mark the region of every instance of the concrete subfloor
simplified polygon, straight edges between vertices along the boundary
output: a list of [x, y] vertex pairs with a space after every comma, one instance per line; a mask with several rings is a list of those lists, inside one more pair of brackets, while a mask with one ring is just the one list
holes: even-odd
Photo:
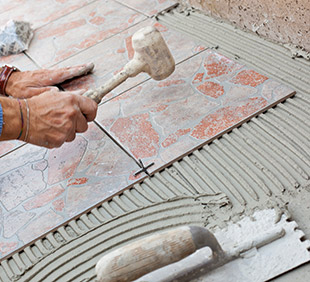
[[[166, 24], [192, 37], [197, 39], [208, 46], [216, 48], [218, 52], [235, 59], [250, 66], [262, 73], [279, 80], [296, 89], [298, 94], [301, 93], [307, 97], [308, 102], [310, 98], [310, 93], [309, 89], [310, 83], [309, 79], [310, 75], [310, 62], [303, 58], [292, 58], [291, 51], [276, 43], [268, 41], [254, 34], [240, 30], [224, 22], [210, 18], [197, 11], [183, 10], [179, 8], [179, 12], [164, 15], [159, 19]], [[296, 189], [295, 191], [282, 195], [282, 199], [286, 204], [287, 209], [300, 228], [305, 234], [305, 239], [310, 239], [310, 183], [308, 179], [305, 184]], [[307, 263], [272, 280], [277, 282], [300, 281], [310, 281], [310, 263]], [[304, 103], [304, 111], [310, 111], [309, 103]], [[286, 127], [291, 127], [288, 123]], [[308, 135], [310, 130], [308, 125]]]
[[[291, 197], [288, 202], [287, 207], [292, 217], [298, 224], [300, 228], [305, 234], [307, 239], [310, 239], [310, 198], [309, 187], [308, 187], [297, 194]], [[288, 282], [295, 281], [299, 282], [305, 281], [309, 281], [310, 277], [310, 263], [307, 263], [291, 271], [284, 274], [277, 278], [272, 280], [276, 282]]]

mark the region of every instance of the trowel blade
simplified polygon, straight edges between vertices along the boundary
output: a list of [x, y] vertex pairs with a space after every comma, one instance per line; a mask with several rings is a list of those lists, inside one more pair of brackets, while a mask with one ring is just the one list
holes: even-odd
[[310, 261], [310, 240], [300, 240], [305, 235], [302, 231], [298, 229], [296, 221], [289, 221], [285, 214], [280, 215], [273, 209], [256, 211], [251, 217], [245, 217], [238, 222], [229, 224], [225, 229], [218, 229], [212, 231], [226, 254], [225, 260], [217, 261], [212, 255], [211, 250], [207, 247], [199, 250], [190, 256], [176, 263], [167, 266], [146, 275], [136, 281], [157, 281], [233, 281], [243, 282], [254, 281], [266, 281], [282, 274], [306, 262]]

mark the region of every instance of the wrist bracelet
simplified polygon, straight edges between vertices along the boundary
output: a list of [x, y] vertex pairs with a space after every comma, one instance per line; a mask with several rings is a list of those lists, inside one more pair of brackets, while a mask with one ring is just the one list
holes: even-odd
[[30, 116], [30, 112], [27, 99], [24, 99], [26, 105], [27, 113], [27, 125], [26, 132], [24, 140], [26, 143], [27, 141], [29, 130], [29, 125], [30, 121], [29, 120]]
[[3, 123], [3, 110], [1, 104], [0, 105], [0, 137], [2, 133]]
[[6, 65], [1, 68], [0, 79], [0, 94], [8, 96], [5, 92], [5, 89], [10, 76], [14, 71], [20, 71], [15, 67], [11, 67], [7, 65]]
[[19, 99], [16, 100], [19, 102], [20, 109], [21, 119], [22, 124], [20, 133], [18, 137], [17, 138], [17, 139], [21, 139], [20, 138], [23, 132], [24, 122], [23, 116], [22, 107], [21, 103]]

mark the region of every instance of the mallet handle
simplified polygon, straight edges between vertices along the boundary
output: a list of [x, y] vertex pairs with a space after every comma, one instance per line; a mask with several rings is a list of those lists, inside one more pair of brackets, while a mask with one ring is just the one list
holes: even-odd
[[123, 70], [115, 75], [110, 79], [102, 86], [92, 90], [89, 90], [82, 95], [88, 97], [90, 98], [96, 102], [98, 104], [101, 102], [102, 98], [116, 87], [126, 80], [129, 76], [127, 72], [124, 70]]
[[94, 90], [89, 90], [82, 95], [86, 96], [92, 99], [98, 104], [100, 103], [103, 97], [123, 82], [128, 78], [130, 77], [134, 77], [145, 69], [145, 64], [144, 62], [139, 60], [134, 57], [134, 58], [125, 65], [122, 71], [121, 71], [115, 75], [110, 79], [102, 86]]
[[193, 253], [198, 249], [203, 247], [208, 246], [216, 253], [222, 253], [222, 250], [213, 234], [206, 229], [201, 227], [184, 226], [176, 229], [151, 236], [142, 239], [120, 248], [102, 257], [96, 266], [97, 279], [100, 282], [132, 281], [150, 272], [162, 267], [178, 261], [188, 256]]

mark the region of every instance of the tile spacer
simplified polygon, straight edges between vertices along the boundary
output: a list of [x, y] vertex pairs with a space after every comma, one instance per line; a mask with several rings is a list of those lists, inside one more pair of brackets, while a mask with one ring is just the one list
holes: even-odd
[[149, 168], [155, 164], [154, 162], [150, 163], [149, 165], [145, 166], [144, 165], [141, 159], [139, 159], [139, 164], [141, 165], [139, 165], [141, 169], [134, 174], [134, 176], [136, 176], [141, 173], [144, 172], [149, 176], [151, 176], [147, 170]]

